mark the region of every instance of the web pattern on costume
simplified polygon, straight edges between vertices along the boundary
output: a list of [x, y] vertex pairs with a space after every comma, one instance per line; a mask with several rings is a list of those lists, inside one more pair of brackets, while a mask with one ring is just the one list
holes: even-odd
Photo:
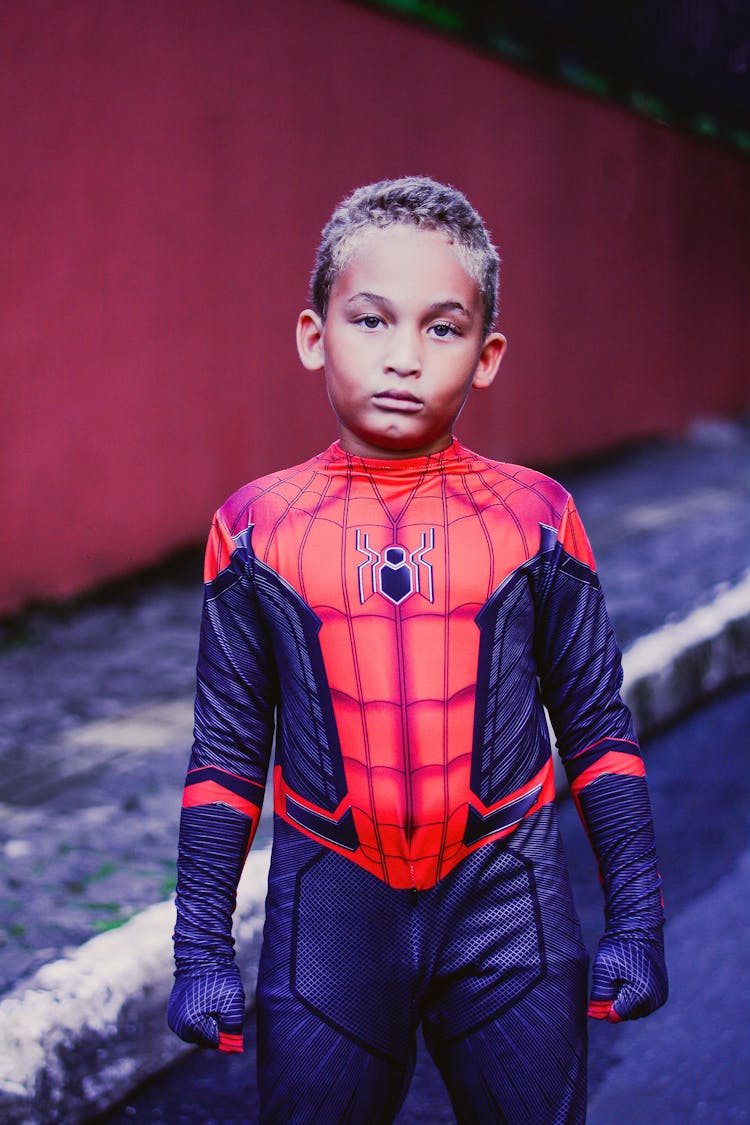
[[[431, 887], [475, 847], [512, 832], [518, 823], [553, 797], [550, 750], [536, 679], [539, 656], [534, 623], [544, 601], [557, 598], [559, 615], [576, 614], [583, 584], [577, 575], [563, 594], [545, 591], [551, 577], [573, 562], [598, 587], [588, 544], [569, 497], [558, 484], [528, 469], [484, 461], [456, 444], [445, 454], [391, 473], [346, 455], [323, 454], [304, 465], [241, 489], [218, 514], [207, 556], [207, 599], [199, 675], [194, 766], [211, 762], [262, 786], [267, 765], [273, 707], [278, 703], [275, 809], [280, 816], [396, 887]], [[591, 677], [567, 684], [564, 722], [592, 681]], [[611, 681], [620, 656], [612, 640], [596, 676]], [[578, 628], [577, 645], [584, 652], [594, 630], [609, 628], [600, 611], [586, 628]]]
[[592, 985], [589, 1015], [612, 1022], [645, 1017], [665, 1002], [667, 994], [667, 974], [662, 941], [656, 935], [649, 939], [638, 939], [628, 936], [605, 934], [599, 945], [592, 971]]
[[234, 965], [214, 970], [207, 969], [184, 976], [178, 976], [168, 1007], [168, 1022], [172, 1030], [186, 1041], [205, 1047], [219, 1048], [226, 1052], [242, 1052], [242, 1025], [244, 1017], [245, 997], [238, 970]]

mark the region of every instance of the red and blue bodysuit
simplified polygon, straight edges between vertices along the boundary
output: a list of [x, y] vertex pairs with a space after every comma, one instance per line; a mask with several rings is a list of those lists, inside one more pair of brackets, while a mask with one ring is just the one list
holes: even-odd
[[588, 542], [569, 493], [542, 473], [481, 458], [455, 441], [439, 455], [392, 461], [363, 460], [334, 446], [302, 465], [258, 480], [233, 495], [215, 516], [207, 553], [193, 749], [183, 799], [175, 943], [178, 970], [169, 1021], [183, 1038], [215, 1043], [217, 1015], [223, 1047], [237, 1043], [243, 1000], [233, 957], [231, 919], [236, 885], [257, 824], [275, 732], [274, 839], [257, 997], [259, 1088], [264, 1122], [384, 1122], [392, 1120], [409, 1084], [419, 1022], [461, 1122], [580, 1122], [585, 1118], [586, 961], [556, 824], [551, 750], [543, 706], [548, 708], [570, 784], [599, 861], [606, 899], [606, 931], [595, 962], [591, 1013], [616, 1019], [644, 1014], [663, 1001], [666, 985], [661, 948], [662, 908], [643, 765], [628, 711], [620, 699], [621, 665]]

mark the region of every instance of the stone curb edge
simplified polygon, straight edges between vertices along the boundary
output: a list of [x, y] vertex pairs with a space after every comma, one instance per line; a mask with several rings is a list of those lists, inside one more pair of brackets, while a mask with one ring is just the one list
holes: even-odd
[[[169, 900], [147, 908], [118, 929], [96, 936], [68, 956], [48, 964], [0, 1000], [0, 1118], [9, 1125], [76, 1125], [114, 1105], [138, 1084], [192, 1049], [178, 1040], [166, 1027], [165, 1011], [172, 982], [171, 935], [175, 908]], [[750, 572], [744, 579], [683, 619], [637, 641], [623, 656], [625, 678], [624, 695], [633, 711], [639, 733], [647, 733], [686, 712], [721, 689], [750, 676]], [[240, 884], [235, 921], [239, 965], [249, 994], [253, 993], [263, 922], [265, 889], [270, 848], [251, 852]]]
[[[163, 901], [140, 912], [119, 928], [96, 936], [65, 957], [49, 963], [0, 999], [0, 1120], [9, 1125], [77, 1125], [112, 1106], [140, 1083], [192, 1049], [167, 1030], [166, 1008], [173, 980], [171, 937], [175, 917], [173, 901]], [[253, 993], [262, 931], [270, 846], [249, 854], [238, 892], [234, 926], [240, 968], [248, 993]]]
[[740, 582], [722, 591], [707, 605], [697, 608], [685, 617], [637, 640], [623, 656], [624, 682], [623, 694], [634, 715], [636, 727], [640, 735], [648, 734], [664, 724], [689, 711], [719, 690], [750, 676], [750, 570]]

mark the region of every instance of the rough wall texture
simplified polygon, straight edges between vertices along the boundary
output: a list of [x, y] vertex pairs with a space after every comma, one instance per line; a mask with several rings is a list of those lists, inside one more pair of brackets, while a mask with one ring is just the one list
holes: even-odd
[[487, 218], [504, 258], [502, 325], [512, 344], [498, 384], [469, 405], [459, 430], [464, 440], [497, 457], [545, 462], [601, 448], [637, 435], [678, 430], [698, 414], [735, 414], [749, 402], [745, 327], [750, 279], [750, 162], [569, 92], [542, 85], [462, 46], [340, 0], [248, 4], [241, 0], [27, 0], [0, 13], [0, 211], [4, 235], [0, 247], [0, 550], [0, 612], [33, 598], [63, 596], [157, 559], [175, 547], [202, 538], [212, 511], [229, 491], [254, 475], [303, 458], [331, 440], [334, 429], [319, 381], [300, 370], [292, 336], [319, 230], [336, 200], [357, 183], [419, 171], [457, 183]]

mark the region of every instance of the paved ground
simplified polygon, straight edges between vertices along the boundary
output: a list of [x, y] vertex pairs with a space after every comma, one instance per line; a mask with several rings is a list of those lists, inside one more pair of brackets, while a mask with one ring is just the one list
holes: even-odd
[[[191, 706], [200, 594], [200, 558], [197, 552], [162, 574], [106, 591], [97, 598], [55, 610], [38, 610], [0, 626], [0, 765], [0, 848], [5, 860], [0, 881], [0, 994], [43, 964], [172, 893], [178, 809], [191, 732]], [[718, 591], [740, 579], [750, 564], [750, 425], [704, 427], [685, 442], [649, 444], [584, 471], [558, 470], [557, 474], [573, 491], [591, 538], [621, 645], [626, 648], [638, 637], [712, 599]]]

